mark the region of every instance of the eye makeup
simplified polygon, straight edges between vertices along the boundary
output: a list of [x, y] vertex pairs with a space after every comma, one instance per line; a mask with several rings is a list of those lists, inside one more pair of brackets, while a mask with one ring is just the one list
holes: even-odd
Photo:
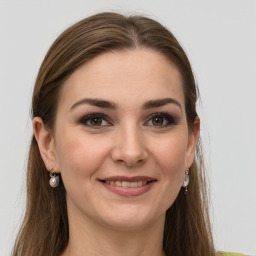
[[150, 115], [148, 119], [145, 123], [146, 126], [152, 126], [156, 128], [164, 128], [169, 126], [176, 125], [177, 123], [177, 118], [170, 114], [165, 112], [158, 112]]
[[[159, 129], [161, 128], [165, 128], [171, 126], [176, 125], [178, 121], [176, 117], [168, 113], [162, 112], [158, 112], [152, 114], [147, 117], [145, 122], [142, 125], [147, 126]], [[91, 128], [98, 129], [103, 128], [107, 126], [112, 126], [113, 124], [110, 120], [110, 119], [107, 115], [100, 113], [93, 113], [86, 115], [80, 119], [79, 120], [78, 122], [83, 125]]]
[[110, 126], [112, 125], [108, 118], [105, 114], [99, 113], [94, 113], [87, 115], [83, 117], [83, 118], [79, 120], [79, 123], [85, 126], [86, 126], [97, 129], [102, 128], [100, 127]]

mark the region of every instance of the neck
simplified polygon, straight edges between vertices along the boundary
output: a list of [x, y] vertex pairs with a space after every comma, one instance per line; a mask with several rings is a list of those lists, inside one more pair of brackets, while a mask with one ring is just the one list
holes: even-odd
[[85, 215], [81, 218], [73, 218], [69, 213], [69, 243], [62, 256], [72, 256], [87, 255], [102, 256], [100, 255], [109, 256], [117, 256], [121, 255], [126, 256], [146, 256], [150, 255], [159, 256], [164, 256], [163, 247], [163, 236], [165, 216], [162, 216], [153, 223], [152, 223], [146, 227], [134, 230], [118, 230], [101, 225], [90, 220]]

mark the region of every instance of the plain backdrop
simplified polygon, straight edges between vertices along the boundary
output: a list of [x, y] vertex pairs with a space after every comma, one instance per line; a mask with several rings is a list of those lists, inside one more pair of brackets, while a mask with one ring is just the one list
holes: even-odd
[[211, 213], [216, 249], [241, 252], [256, 256], [256, 166], [255, 162], [256, 154], [256, 105], [255, 101], [256, 87], [255, 77], [256, 73], [256, 0], [221, 0], [217, 1], [197, 0], [190, 1], [154, 0], [99, 0], [41, 1], [37, 0], [25, 1], [0, 0], [0, 256], [9, 255], [20, 223], [25, 204], [25, 185], [27, 152], [32, 130], [29, 113], [33, 85], [40, 65], [46, 52], [55, 38], [67, 27], [82, 18], [101, 11], [115, 11], [127, 14], [140, 13], [156, 19], [169, 28], [180, 41], [190, 58], [201, 93], [201, 101], [198, 105], [202, 123], [202, 134], [211, 193]]

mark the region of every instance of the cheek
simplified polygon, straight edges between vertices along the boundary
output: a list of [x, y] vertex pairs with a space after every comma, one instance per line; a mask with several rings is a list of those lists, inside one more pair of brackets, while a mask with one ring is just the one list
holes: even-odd
[[176, 197], [182, 185], [185, 173], [186, 166], [187, 144], [187, 140], [186, 136], [178, 135], [171, 138], [164, 140], [157, 148], [154, 155], [156, 156], [156, 163], [161, 169], [161, 173], [163, 177], [165, 186], [164, 186], [168, 193], [171, 197]]
[[58, 134], [62, 134], [62, 138], [58, 138], [57, 152], [58, 164], [62, 175], [67, 176], [71, 176], [80, 178], [85, 177], [92, 176], [97, 169], [101, 166], [104, 160], [107, 149], [104, 146], [104, 141], [99, 145], [96, 140], [92, 137], [86, 136], [82, 133], [76, 132], [67, 132]]
[[155, 151], [155, 155], [157, 155], [157, 158], [160, 166], [162, 166], [164, 170], [172, 170], [173, 172], [181, 170], [185, 172], [186, 165], [187, 147], [187, 137], [183, 135], [179, 135], [164, 139], [161, 144], [158, 144], [158, 146]]
[[163, 151], [160, 158], [159, 155], [161, 169], [163, 177], [162, 189], [163, 199], [162, 204], [165, 211], [169, 209], [176, 199], [182, 187], [185, 171], [185, 148], [179, 145], [173, 146], [175, 145], [168, 146], [168, 151]]

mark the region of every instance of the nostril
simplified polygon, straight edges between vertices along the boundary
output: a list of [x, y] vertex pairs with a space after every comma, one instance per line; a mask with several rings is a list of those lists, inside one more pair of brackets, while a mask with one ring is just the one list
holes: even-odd
[[111, 154], [112, 159], [117, 163], [124, 164], [127, 166], [131, 167], [137, 165], [143, 164], [147, 158], [148, 154], [143, 144], [139, 140], [134, 138], [133, 136], [132, 139], [130, 134], [129, 136], [121, 137], [124, 139], [117, 139], [116, 143], [113, 146]]

